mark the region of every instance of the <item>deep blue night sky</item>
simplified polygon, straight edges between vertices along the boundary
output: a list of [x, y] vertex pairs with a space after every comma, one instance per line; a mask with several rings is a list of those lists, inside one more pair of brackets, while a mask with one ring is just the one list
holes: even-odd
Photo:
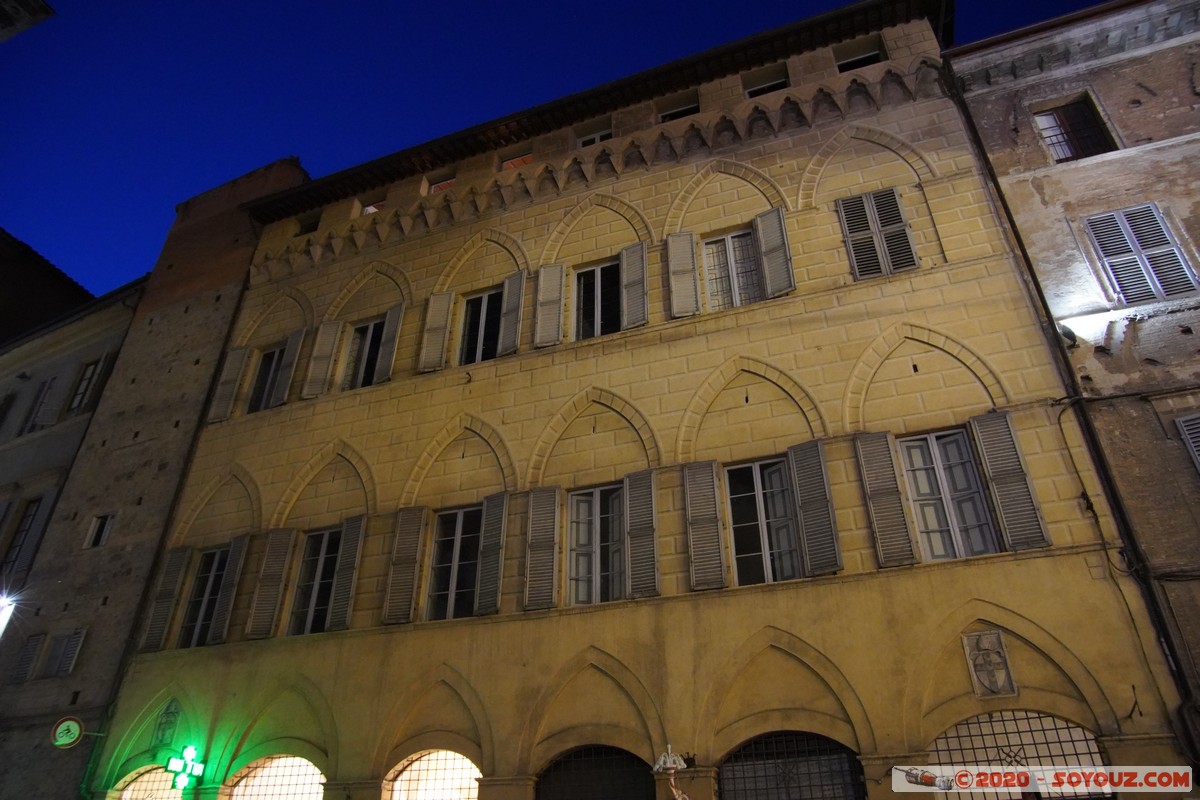
[[[171, 0], [50, 0], [58, 15], [0, 45], [0, 226], [25, 241], [96, 294], [106, 292], [151, 270], [173, 218], [176, 203], [278, 158], [295, 155], [315, 178], [457, 130], [842, 5], [842, 0], [736, 3], [612, 0], [589, 10], [585, 4], [464, 0], [459, 2], [290, 0]], [[956, 43], [962, 44], [1096, 4], [1089, 0], [958, 0]]]

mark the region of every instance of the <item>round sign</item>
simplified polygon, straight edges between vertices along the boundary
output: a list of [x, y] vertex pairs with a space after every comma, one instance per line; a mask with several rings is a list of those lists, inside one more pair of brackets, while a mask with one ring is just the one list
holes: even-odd
[[61, 719], [52, 727], [52, 742], [57, 748], [64, 749], [72, 747], [79, 742], [83, 735], [83, 724], [81, 720], [75, 717], [68, 716]]

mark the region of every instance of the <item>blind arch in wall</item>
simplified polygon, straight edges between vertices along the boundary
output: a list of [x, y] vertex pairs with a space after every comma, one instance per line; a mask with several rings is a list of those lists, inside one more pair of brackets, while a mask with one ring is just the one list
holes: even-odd
[[640, 758], [624, 750], [610, 746], [590, 745], [571, 750], [559, 756], [540, 773], [535, 789], [535, 800], [655, 800], [655, 782], [651, 767]]
[[315, 765], [303, 758], [284, 755], [276, 755], [257, 760], [239, 772], [232, 781], [232, 790], [229, 796], [234, 800], [323, 800], [325, 777]]
[[442, 800], [478, 800], [478, 780], [483, 776], [473, 762], [456, 752], [445, 750], [428, 750], [416, 754], [406, 759], [389, 773], [385, 789], [385, 800], [425, 800], [430, 797]]
[[866, 800], [866, 788], [863, 770], [855, 752], [836, 741], [817, 734], [794, 731], [777, 731], [758, 736], [742, 744], [722, 761], [718, 768], [718, 797], [722, 800], [798, 800], [811, 797], [832, 800]]

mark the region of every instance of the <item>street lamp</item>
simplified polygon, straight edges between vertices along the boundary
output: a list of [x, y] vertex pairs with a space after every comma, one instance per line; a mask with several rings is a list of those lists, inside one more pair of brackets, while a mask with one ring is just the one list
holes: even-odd
[[3, 636], [6, 627], [13, 614], [15, 607], [15, 601], [7, 596], [0, 595], [0, 636]]

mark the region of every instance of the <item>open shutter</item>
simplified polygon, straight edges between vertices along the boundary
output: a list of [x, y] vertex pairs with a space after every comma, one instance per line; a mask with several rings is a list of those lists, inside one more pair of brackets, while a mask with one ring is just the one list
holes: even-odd
[[498, 614], [499, 608], [501, 570], [507, 508], [507, 493], [500, 492], [486, 497], [483, 502], [478, 579], [474, 611], [475, 615]]
[[876, 277], [884, 274], [884, 265], [871, 224], [865, 194], [852, 197], [838, 199], [836, 204], [844, 235], [853, 273], [856, 279]]
[[55, 378], [50, 378], [41, 399], [34, 421], [37, 428], [44, 428], [49, 427], [57, 423], [65, 401], [65, 393], [70, 384], [66, 381]]
[[563, 303], [565, 272], [563, 265], [547, 265], [538, 270], [535, 320], [535, 347], [551, 346], [561, 342], [563, 334]]
[[553, 608], [555, 604], [556, 572], [556, 543], [559, 526], [559, 487], [538, 487], [529, 492], [529, 521], [527, 542], [525, 610]]
[[65, 637], [62, 651], [59, 658], [58, 663], [55, 667], [54, 675], [60, 677], [69, 675], [73, 670], [86, 633], [86, 628], [78, 628]]
[[1092, 238], [1107, 266], [1123, 302], [1129, 304], [1154, 299], [1156, 294], [1134, 249], [1125, 229], [1118, 220], [1116, 213], [1098, 215], [1087, 220], [1087, 226]]
[[396, 513], [391, 560], [383, 612], [384, 624], [411, 622], [418, 565], [419, 547], [424, 527], [427, 508], [423, 507], [410, 507], [401, 509]]
[[717, 493], [717, 463], [713, 461], [684, 464], [684, 483], [692, 590], [722, 588], [726, 586], [724, 555], [720, 534]]
[[795, 289], [795, 281], [790, 250], [785, 228], [783, 209], [774, 208], [756, 216], [753, 221], [753, 230], [760, 250], [765, 292], [768, 298], [778, 297]]
[[148, 615], [148, 622], [141, 652], [151, 652], [163, 649], [171, 616], [180, 593], [183, 577], [192, 554], [191, 547], [177, 547], [167, 552], [158, 589], [152, 602]]
[[51, 519], [59, 489], [56, 487], [43, 494], [27, 534], [19, 552], [12, 566], [12, 572], [15, 577], [15, 581], [20, 581], [22, 575], [29, 572]]
[[1168, 297], [1193, 292], [1196, 288], [1195, 279], [1156, 206], [1149, 204], [1125, 210], [1122, 214], [1133, 238], [1145, 259], [1162, 295]]
[[671, 301], [671, 317], [678, 318], [699, 314], [699, 295], [697, 277], [696, 252], [696, 242], [694, 234], [686, 232], [672, 234], [666, 237], [666, 251]]
[[880, 567], [890, 567], [912, 564], [917, 561], [901, 493], [892, 437], [887, 433], [862, 433], [855, 436], [855, 445], [878, 556]]
[[[1200, 414], [1180, 418], [1176, 420], [1185, 447], [1191, 456], [1196, 469], [1200, 472]], [[0, 525], [3, 525], [3, 518], [0, 514]]]
[[643, 470], [624, 477], [624, 493], [629, 562], [629, 593], [630, 598], [653, 597], [659, 595], [657, 564], [654, 470]]
[[250, 538], [250, 534], [243, 534], [234, 538], [230, 543], [224, 571], [219, 588], [209, 629], [205, 643], [209, 645], [220, 644], [226, 640], [231, 612], [241, 572]]
[[94, 410], [97, 406], [105, 385], [111, 374], [118, 353], [109, 351], [102, 356], [95, 376], [84, 401], [83, 410]]
[[521, 311], [523, 303], [524, 281], [524, 270], [519, 270], [506, 278], [503, 284], [502, 307], [498, 343], [497, 355], [502, 356], [516, 352], [519, 341]]
[[837, 531], [821, 441], [817, 440], [790, 447], [787, 452], [799, 514], [800, 526], [800, 539], [806, 575], [812, 576], [839, 572], [842, 567]]
[[981, 451], [984, 469], [1009, 549], [1019, 550], [1046, 546], [1050, 544], [1034, 498], [1033, 491], [1019, 453], [1009, 414], [1001, 412], [994, 412], [971, 418], [970, 425]]
[[290, 335], [284, 348], [274, 388], [268, 402], [268, 407], [276, 407], [284, 404], [287, 400], [298, 357], [305, 335], [304, 329], [299, 329]]
[[390, 381], [392, 376], [400, 326], [403, 318], [404, 304], [400, 303], [389, 309], [385, 317], [379, 353], [376, 362], [373, 383], [377, 384]]
[[25, 639], [20, 650], [14, 667], [9, 676], [9, 683], [24, 683], [30, 679], [39, 654], [46, 638], [46, 634], [34, 634]]
[[330, 604], [326, 629], [331, 631], [348, 629], [357, 572], [365, 529], [366, 516], [360, 515], [343, 520], [338, 556], [330, 599]]
[[283, 594], [285, 578], [297, 532], [292, 529], [273, 529], [268, 534], [266, 552], [264, 556], [257, 586], [252, 602], [246, 632], [246, 639], [260, 639], [269, 637], [274, 633]]
[[418, 366], [419, 372], [429, 372], [442, 369], [445, 365], [451, 313], [454, 297], [454, 292], [433, 293], [427, 300], [426, 315]]
[[342, 321], [323, 321], [318, 328], [309, 362], [308, 370], [301, 394], [304, 399], [314, 398], [325, 393], [329, 387], [335, 351], [340, 339], [343, 328]]
[[623, 330], [645, 325], [648, 320], [648, 307], [646, 277], [646, 258], [647, 250], [644, 242], [639, 242], [622, 249], [620, 253], [619, 267], [622, 290], [621, 317], [621, 326]]
[[243, 374], [249, 350], [245, 348], [235, 348], [227, 352], [215, 393], [209, 411], [208, 422], [217, 422], [228, 418], [231, 414], [233, 405]]
[[879, 236], [890, 273], [917, 267], [917, 260], [900, 206], [898, 193], [894, 188], [875, 192], [870, 195]]

